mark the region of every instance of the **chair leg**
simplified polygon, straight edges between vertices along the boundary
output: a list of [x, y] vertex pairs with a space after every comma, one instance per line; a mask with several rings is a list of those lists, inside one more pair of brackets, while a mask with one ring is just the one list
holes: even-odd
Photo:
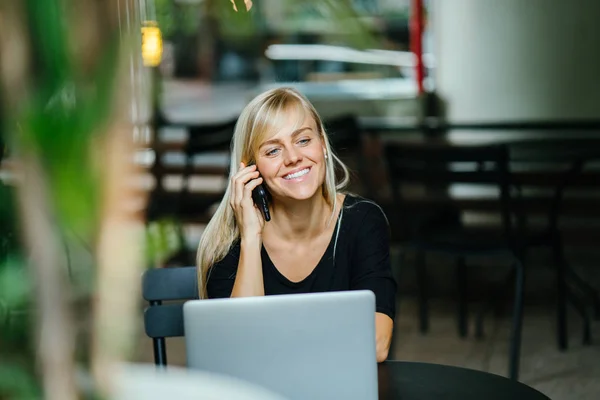
[[507, 290], [510, 290], [516, 278], [516, 269], [512, 268], [505, 281], [498, 287], [494, 289], [484, 305], [479, 311], [476, 317], [475, 324], [475, 335], [477, 339], [482, 339], [484, 335], [484, 318], [486, 313], [493, 309], [498, 309], [505, 299], [507, 294]]
[[573, 306], [580, 315], [582, 319], [583, 325], [583, 337], [582, 341], [583, 345], [591, 345], [591, 328], [590, 319], [588, 315], [587, 311], [583, 302], [579, 297], [568, 288], [567, 289], [567, 294], [568, 300]]
[[517, 381], [519, 374], [521, 339], [522, 331], [523, 309], [524, 285], [525, 278], [523, 264], [517, 259], [514, 266], [515, 268], [515, 288], [514, 307], [512, 319], [511, 336], [510, 344], [509, 375], [510, 379]]
[[[478, 339], [483, 339], [484, 335], [484, 322], [485, 314], [492, 310], [498, 307], [497, 303], [504, 298], [504, 290], [506, 289], [503, 284], [502, 287], [494, 289], [489, 297], [481, 309], [480, 309], [475, 318], [475, 337]], [[508, 284], [512, 284], [512, 278], [514, 278], [514, 275], [510, 276]]]
[[165, 338], [153, 338], [153, 346], [155, 362], [155, 366], [166, 366], [167, 364], [166, 347]]
[[486, 313], [491, 309], [493, 305], [491, 301], [488, 301], [480, 310], [477, 315], [475, 319], [475, 335], [476, 339], [483, 339], [484, 335], [484, 318]]
[[567, 304], [566, 269], [565, 261], [563, 255], [561, 243], [557, 243], [553, 247], [555, 262], [557, 273], [556, 279], [557, 287], [557, 336], [559, 350], [563, 351], [567, 349], [568, 345], [567, 316]]
[[591, 300], [594, 312], [594, 317], [596, 320], [600, 320], [600, 297], [597, 291], [584, 280], [571, 268], [567, 267], [565, 272], [567, 273], [570, 280], [579, 287], [580, 290]]
[[[393, 263], [392, 268], [392, 272], [393, 276], [396, 281], [396, 282], [400, 282], [401, 274], [401, 270], [405, 264], [406, 258], [405, 251], [401, 248], [398, 252], [397, 261]], [[397, 298], [401, 297], [400, 296], [400, 290], [397, 290], [396, 295]]]
[[[153, 349], [154, 355], [155, 365], [160, 366], [166, 366], [167, 364], [166, 345], [166, 341], [164, 337], [158, 338], [152, 338], [153, 344]], [[151, 306], [159, 306], [163, 303], [159, 300], [154, 300], [149, 302]]]
[[416, 273], [418, 289], [419, 314], [420, 324], [420, 331], [424, 334], [428, 332], [429, 328], [428, 306], [427, 285], [426, 257], [425, 252], [417, 251], [416, 256]]
[[458, 304], [458, 333], [461, 338], [465, 338], [468, 333], [468, 318], [467, 295], [467, 273], [465, 259], [464, 257], [457, 257], [457, 268]]

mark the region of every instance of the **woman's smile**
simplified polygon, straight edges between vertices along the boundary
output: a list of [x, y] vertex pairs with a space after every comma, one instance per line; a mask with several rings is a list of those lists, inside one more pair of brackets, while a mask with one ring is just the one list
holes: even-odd
[[289, 182], [301, 182], [305, 180], [311, 169], [310, 167], [304, 167], [306, 168], [297, 169], [283, 176], [283, 179]]

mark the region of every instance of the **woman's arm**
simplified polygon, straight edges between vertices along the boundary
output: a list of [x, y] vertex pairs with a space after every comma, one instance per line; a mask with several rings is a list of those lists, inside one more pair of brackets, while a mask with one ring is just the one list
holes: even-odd
[[387, 359], [391, 343], [394, 323], [392, 319], [387, 315], [382, 313], [376, 312], [375, 317], [376, 350], [376, 355], [378, 363], [385, 361]]
[[358, 290], [371, 290], [376, 296], [376, 311], [375, 318], [377, 361], [382, 362], [387, 358], [390, 347], [393, 331], [396, 303], [396, 283], [392, 274], [389, 251], [390, 245], [389, 227], [384, 214], [377, 205], [370, 203], [356, 205], [364, 208], [364, 217], [356, 222], [358, 231], [353, 249], [352, 260], [352, 266], [351, 289]]
[[255, 164], [247, 167], [241, 162], [239, 172], [231, 178], [231, 185], [232, 191], [230, 204], [234, 212], [236, 221], [240, 230], [240, 255], [234, 284], [232, 290], [231, 297], [264, 296], [264, 289], [261, 258], [262, 234], [265, 222], [260, 212], [252, 200], [252, 191], [263, 182]]
[[258, 237], [250, 239], [242, 239], [240, 245], [240, 256], [236, 276], [231, 295], [231, 297], [239, 297], [264, 296], [264, 287], [262, 270], [261, 253], [262, 242]]

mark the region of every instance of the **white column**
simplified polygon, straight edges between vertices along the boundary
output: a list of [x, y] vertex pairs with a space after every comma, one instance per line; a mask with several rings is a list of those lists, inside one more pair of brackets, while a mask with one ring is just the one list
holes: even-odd
[[437, 65], [435, 75], [436, 87], [440, 96], [446, 103], [448, 121], [456, 122], [586, 119], [600, 119], [600, 0], [431, 0], [431, 10]]

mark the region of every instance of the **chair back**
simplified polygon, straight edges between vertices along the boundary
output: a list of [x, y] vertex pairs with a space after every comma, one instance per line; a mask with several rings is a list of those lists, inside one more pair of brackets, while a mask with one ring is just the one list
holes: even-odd
[[188, 129], [189, 134], [186, 149], [187, 156], [195, 154], [218, 150], [228, 150], [230, 146], [237, 120], [237, 118], [235, 119], [216, 124], [201, 125], [189, 126]]
[[336, 152], [342, 152], [345, 150], [355, 149], [361, 147], [361, 128], [355, 115], [350, 114], [346, 114], [335, 117], [331, 117], [323, 121], [324, 125], [329, 137], [331, 145]]
[[[231, 120], [223, 123], [202, 125], [164, 124], [157, 129], [157, 141], [153, 147], [156, 154], [155, 161], [151, 171], [156, 183], [154, 188], [149, 197], [149, 204], [147, 208], [147, 220], [155, 220], [166, 217], [196, 222], [205, 222], [210, 218], [207, 214], [210, 207], [221, 199], [224, 192], [202, 192], [190, 190], [191, 178], [195, 176], [216, 176], [220, 178], [227, 177], [229, 170], [229, 147], [233, 136], [236, 120]], [[180, 177], [181, 186], [180, 190], [168, 190], [164, 185], [165, 180], [172, 177]], [[174, 141], [165, 139], [170, 131], [178, 132], [177, 136], [184, 136], [180, 140]], [[197, 156], [209, 156], [209, 162], [197, 162]], [[227, 161], [223, 165], [224, 157]]]
[[[183, 313], [183, 300], [198, 299], [197, 266], [184, 267], [161, 268], [148, 270], [142, 276], [142, 296], [149, 304], [144, 313], [144, 325], [146, 333], [153, 341], [155, 364], [160, 365], [166, 365], [166, 343], [165, 338], [184, 336]], [[164, 301], [173, 301], [173, 303], [163, 304]]]
[[[596, 205], [600, 189], [598, 183], [600, 179], [600, 139], [594, 138], [545, 138], [531, 139], [511, 143], [510, 150], [511, 173], [513, 182], [519, 189], [519, 206], [526, 217], [534, 217], [546, 224], [545, 228], [551, 232], [559, 232], [559, 221], [569, 226], [570, 233], [576, 233], [577, 240], [582, 237], [588, 246], [594, 244], [584, 239], [592, 236], [600, 216]], [[530, 218], [532, 223], [535, 218]]]
[[371, 198], [375, 196], [368, 170], [368, 165], [363, 140], [363, 131], [356, 116], [351, 114], [345, 114], [336, 117], [332, 117], [323, 121], [332, 148], [336, 155], [347, 165], [351, 173], [356, 170], [358, 181], [352, 179], [350, 184], [352, 192], [357, 192]]
[[[415, 203], [430, 209], [435, 204], [441, 209], [453, 203], [454, 191], [460, 189], [470, 196], [475, 196], [483, 192], [494, 196], [497, 200], [496, 205], [501, 217], [504, 238], [510, 242], [512, 228], [511, 213], [510, 180], [508, 166], [508, 148], [503, 145], [485, 145], [469, 146], [449, 144], [411, 143], [386, 143], [385, 148], [385, 155], [395, 208], [399, 210], [398, 218], [407, 220], [414, 216], [414, 207], [409, 207]], [[407, 185], [415, 189], [428, 200], [433, 199], [432, 203], [424, 201], [422, 195], [418, 201], [409, 202]]]

